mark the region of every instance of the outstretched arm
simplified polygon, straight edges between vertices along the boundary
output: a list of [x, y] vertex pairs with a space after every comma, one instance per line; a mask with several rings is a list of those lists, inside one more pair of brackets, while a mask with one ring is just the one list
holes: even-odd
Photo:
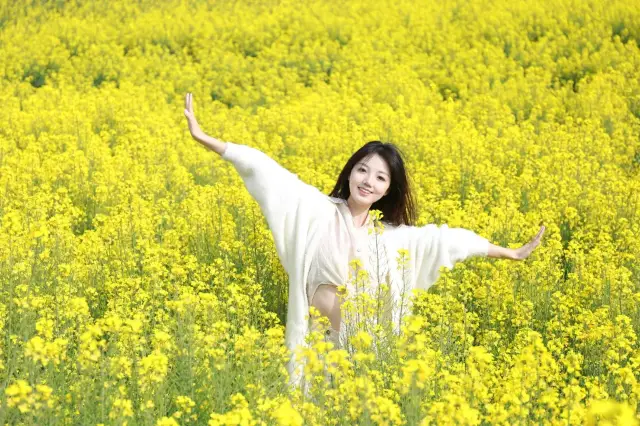
[[185, 107], [184, 114], [187, 119], [189, 130], [193, 138], [209, 149], [221, 155], [226, 151], [226, 143], [210, 136], [204, 133], [201, 129], [195, 117], [193, 109], [193, 96], [191, 93], [187, 93], [185, 100]]
[[304, 182], [262, 151], [247, 145], [230, 142], [223, 142], [207, 135], [201, 130], [193, 113], [193, 98], [190, 93], [186, 96], [184, 114], [187, 120], [192, 137], [209, 149], [221, 155], [222, 159], [231, 162], [241, 178], [250, 195], [257, 201], [267, 221], [273, 236], [278, 253], [286, 271], [291, 273], [302, 264], [309, 230], [318, 218], [325, 217], [335, 211], [335, 205], [322, 193], [316, 188]]
[[530, 241], [524, 245], [516, 249], [512, 249], [499, 246], [490, 243], [487, 256], [493, 258], [501, 258], [515, 260], [525, 260], [539, 244], [543, 235], [546, 227], [543, 225], [535, 237]]

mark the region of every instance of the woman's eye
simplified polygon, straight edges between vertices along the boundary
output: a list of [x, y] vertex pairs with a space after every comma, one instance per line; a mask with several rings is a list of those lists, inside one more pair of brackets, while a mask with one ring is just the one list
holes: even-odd
[[358, 171], [360, 171], [364, 172], [365, 170], [365, 169], [361, 167], [361, 168], [358, 169]]
[[385, 178], [383, 177], [378, 177], [379, 180], [384, 181], [385, 181]]

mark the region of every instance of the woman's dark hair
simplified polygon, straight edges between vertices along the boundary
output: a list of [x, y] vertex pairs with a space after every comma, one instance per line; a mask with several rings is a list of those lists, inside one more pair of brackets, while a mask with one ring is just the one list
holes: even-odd
[[384, 143], [380, 141], [372, 141], [367, 143], [354, 153], [344, 166], [330, 195], [337, 198], [348, 199], [350, 195], [349, 181], [348, 180], [353, 167], [364, 158], [377, 154], [386, 161], [391, 173], [389, 192], [371, 206], [372, 210], [380, 210], [383, 215], [382, 221], [397, 226], [402, 225], [414, 225], [416, 218], [415, 205], [401, 152], [393, 143]]

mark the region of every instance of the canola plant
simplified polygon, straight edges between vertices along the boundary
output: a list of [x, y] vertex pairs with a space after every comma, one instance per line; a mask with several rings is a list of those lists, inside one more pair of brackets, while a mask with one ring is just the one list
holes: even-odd
[[[0, 424], [221, 425], [485, 425], [490, 424], [637, 425], [640, 388], [640, 5], [636, 0], [442, 0], [336, 0], [98, 1], [0, 2]], [[444, 272], [432, 289], [415, 293], [400, 336], [377, 329], [354, 334], [348, 349], [337, 350], [313, 332], [299, 354], [306, 359], [307, 391], [289, 387], [283, 338], [288, 284], [263, 217], [232, 167], [191, 140], [182, 114], [184, 94], [193, 91], [200, 125], [212, 136], [261, 149], [304, 180], [328, 194], [348, 156], [368, 140], [395, 142], [404, 151], [418, 205], [419, 225], [433, 223], [468, 228], [498, 244], [519, 246], [544, 223], [548, 228], [541, 246], [525, 263], [475, 258]], [[365, 299], [357, 309], [374, 313], [376, 304]]]

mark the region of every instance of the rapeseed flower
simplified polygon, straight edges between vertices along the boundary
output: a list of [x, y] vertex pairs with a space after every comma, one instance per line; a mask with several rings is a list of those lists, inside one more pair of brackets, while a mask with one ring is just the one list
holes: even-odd
[[[631, 1], [519, 1], [417, 2], [408, 0], [297, 2], [170, 2], [155, 3], [112, 1], [107, 9], [94, 3], [7, 5], [0, 16], [0, 314], [1, 424], [156, 424], [336, 424], [637, 424], [640, 395], [639, 304], [640, 256], [640, 87], [639, 10]], [[548, 227], [543, 245], [524, 263], [475, 258], [444, 271], [429, 291], [416, 291], [391, 281], [385, 263], [374, 255], [375, 273], [354, 262], [350, 281], [340, 288], [347, 327], [340, 348], [319, 331], [311, 333], [300, 354], [306, 361], [306, 389], [289, 388], [285, 367], [290, 355], [284, 344], [288, 283], [267, 224], [232, 167], [192, 144], [179, 114], [186, 91], [196, 92], [204, 126], [219, 139], [256, 146], [306, 182], [328, 194], [345, 159], [368, 139], [394, 142], [404, 151], [418, 210], [417, 225], [440, 224], [471, 229], [502, 245], [516, 247], [542, 222]], [[407, 248], [388, 254], [406, 284], [413, 273]], [[384, 217], [372, 210], [374, 242], [384, 237]], [[401, 300], [391, 325], [389, 296]]]

